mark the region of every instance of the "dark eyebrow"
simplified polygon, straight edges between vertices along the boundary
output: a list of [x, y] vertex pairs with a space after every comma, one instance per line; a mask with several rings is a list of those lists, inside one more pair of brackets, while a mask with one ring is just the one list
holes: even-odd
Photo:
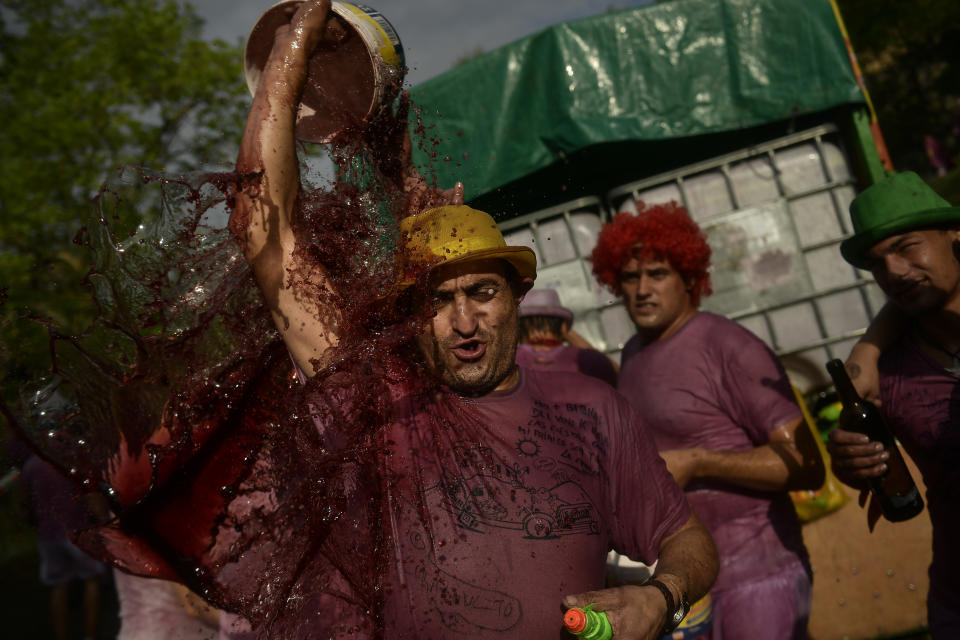
[[452, 300], [454, 296], [454, 291], [449, 289], [433, 289], [429, 295], [429, 299], [434, 303], [442, 301]]
[[479, 280], [465, 288], [465, 291], [469, 296], [477, 292], [481, 289], [490, 287], [499, 288], [501, 283], [493, 278]]
[[905, 243], [915, 239], [915, 235], [908, 233], [902, 236], [895, 241], [890, 247], [892, 249], [898, 249]]
[[[468, 285], [463, 290], [468, 295], [475, 293], [480, 289], [487, 287], [501, 287], [501, 282], [493, 278], [484, 278]], [[431, 290], [430, 294], [434, 297], [445, 295], [452, 295], [456, 292], [456, 288], [445, 288], [441, 286]]]

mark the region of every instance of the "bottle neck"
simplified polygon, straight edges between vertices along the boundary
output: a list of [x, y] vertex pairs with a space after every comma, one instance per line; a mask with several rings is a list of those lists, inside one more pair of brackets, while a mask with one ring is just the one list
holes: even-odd
[[837, 392], [843, 405], [847, 406], [861, 401], [861, 398], [857, 392], [843, 364], [840, 360], [832, 360], [827, 365], [827, 369], [834, 383]]

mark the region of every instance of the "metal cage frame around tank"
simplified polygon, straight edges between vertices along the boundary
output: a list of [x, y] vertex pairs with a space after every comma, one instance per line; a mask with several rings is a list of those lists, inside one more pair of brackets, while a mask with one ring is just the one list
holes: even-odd
[[[763, 233], [751, 238], [751, 226], [769, 227], [767, 235], [779, 236], [780, 265], [789, 259], [795, 282], [762, 290], [754, 296], [732, 290], [705, 299], [702, 308], [724, 314], [753, 331], [781, 357], [823, 382], [823, 364], [834, 357], [843, 357], [885, 300], [871, 276], [846, 264], [839, 255], [839, 243], [851, 233], [846, 207], [855, 194], [855, 182], [838, 128], [828, 123], [617, 187], [602, 197], [586, 197], [504, 221], [500, 226], [510, 241], [525, 244], [536, 250], [543, 278], [538, 278], [538, 286], [553, 286], [550, 273], [563, 272], [569, 280], [577, 270], [585, 276], [585, 291], [571, 292], [558, 287], [563, 303], [571, 307], [583, 334], [605, 352], [617, 356], [632, 330], [624, 335], [621, 320], [627, 316], [619, 300], [599, 289], [587, 259], [594, 243], [586, 240], [585, 229], [609, 220], [612, 212], [628, 209], [639, 198], [651, 203], [678, 199], [710, 236], [715, 255], [723, 255], [726, 243], [716, 243], [717, 229], [747, 234], [747, 245], [756, 240], [763, 245]], [[548, 245], [565, 228], [568, 250], [552, 251]], [[714, 281], [745, 277], [735, 269], [728, 272], [714, 268]], [[748, 271], [751, 257], [749, 250], [740, 258]], [[589, 213], [596, 217], [596, 224], [585, 222]], [[620, 325], [608, 320], [621, 313]]]

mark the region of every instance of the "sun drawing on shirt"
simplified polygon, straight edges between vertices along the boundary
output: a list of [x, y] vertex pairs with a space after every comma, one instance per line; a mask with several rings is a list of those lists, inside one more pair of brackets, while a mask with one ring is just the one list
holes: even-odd
[[518, 452], [522, 455], [529, 457], [533, 457], [539, 454], [539, 446], [535, 441], [525, 438], [519, 440], [516, 447]]

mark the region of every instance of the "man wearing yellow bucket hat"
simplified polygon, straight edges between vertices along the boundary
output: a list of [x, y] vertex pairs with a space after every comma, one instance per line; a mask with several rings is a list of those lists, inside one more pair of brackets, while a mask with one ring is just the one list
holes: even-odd
[[[381, 569], [372, 584], [356, 580], [359, 565], [331, 552], [320, 565], [329, 569], [311, 578], [297, 596], [323, 603], [301, 621], [313, 637], [464, 638], [562, 638], [562, 607], [592, 604], [606, 611], [618, 638], [648, 638], [679, 623], [686, 602], [707, 592], [717, 572], [714, 544], [666, 470], [636, 412], [605, 383], [577, 374], [524, 371], [515, 366], [518, 305], [536, 277], [536, 258], [530, 248], [507, 246], [491, 215], [462, 205], [462, 196], [401, 220], [396, 282], [391, 299], [412, 311], [397, 330], [413, 325], [401, 363], [350, 341], [373, 344], [397, 327], [363, 331], [344, 308], [358, 292], [340, 292], [326, 266], [302, 267], [292, 218], [303, 213], [293, 135], [296, 97], [305, 80], [307, 57], [323, 31], [330, 2], [306, 1], [277, 39], [260, 81], [237, 162], [237, 172], [247, 178], [237, 194], [231, 221], [280, 332], [308, 388], [317, 390], [310, 407], [320, 436], [331, 448], [365, 429], [353, 407], [376, 395], [378, 426], [359, 447], [347, 450], [350, 470], [336, 481], [346, 487], [346, 512], [358, 517], [343, 535], [351, 539], [368, 523], [383, 532], [382, 543], [366, 562]], [[602, 590], [606, 552], [611, 547], [647, 563], [658, 560], [657, 574], [649, 585]], [[358, 360], [359, 369], [373, 370], [382, 393], [366, 382], [333, 388], [346, 367]], [[339, 546], [328, 537], [319, 552]]]
[[[871, 271], [882, 290], [907, 318], [907, 332], [883, 353], [879, 363], [881, 410], [888, 424], [918, 466], [926, 483], [929, 512], [933, 528], [933, 553], [928, 600], [929, 625], [934, 639], [960, 638], [960, 552], [955, 542], [960, 536], [960, 376], [960, 210], [941, 198], [914, 172], [890, 175], [861, 193], [849, 206], [855, 233], [841, 244], [841, 255], [854, 266]], [[883, 446], [855, 433], [838, 429], [831, 431], [829, 449], [836, 476], [853, 487], [864, 489], [867, 479], [885, 473]]]

